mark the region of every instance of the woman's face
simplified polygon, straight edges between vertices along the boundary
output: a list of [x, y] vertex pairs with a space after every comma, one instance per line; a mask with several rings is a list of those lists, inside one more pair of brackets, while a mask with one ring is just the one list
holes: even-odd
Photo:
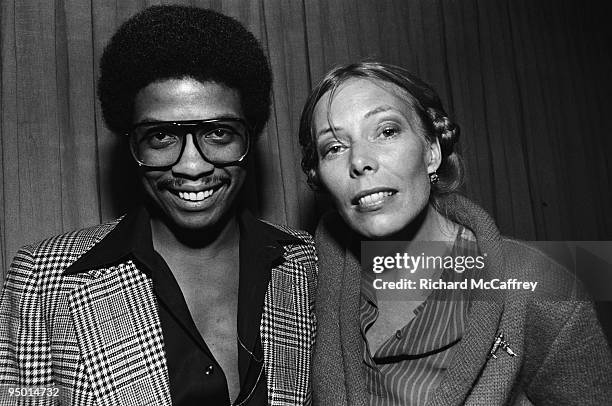
[[329, 92], [320, 99], [314, 110], [313, 123], [319, 160], [317, 172], [320, 180], [331, 195], [336, 206], [343, 218], [355, 231], [368, 238], [383, 238], [399, 232], [410, 224], [428, 204], [430, 190], [429, 175], [438, 168], [440, 161], [439, 143], [430, 143], [421, 135], [417, 134], [411, 123], [419, 118], [413, 118], [406, 100], [400, 97], [402, 90], [395, 85], [376, 80], [354, 78], [346, 81], [338, 88], [328, 109]]

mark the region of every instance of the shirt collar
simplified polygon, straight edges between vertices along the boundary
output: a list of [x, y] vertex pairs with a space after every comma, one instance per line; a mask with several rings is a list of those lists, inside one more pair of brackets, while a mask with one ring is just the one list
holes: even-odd
[[[408, 356], [412, 358], [424, 357], [446, 348], [450, 348], [462, 338], [471, 299], [470, 291], [438, 289], [432, 292], [430, 296], [419, 306], [414, 311], [415, 317], [398, 331], [397, 335], [399, 344], [390, 345], [388, 341], [383, 344], [378, 352], [381, 358]], [[474, 256], [478, 255], [478, 248], [474, 236], [468, 229], [461, 227], [458, 231], [457, 235], [449, 255], [454, 257], [469, 255]], [[363, 272], [361, 282], [361, 300], [373, 308], [378, 318], [378, 308], [376, 292], [372, 284], [374, 277], [371, 272]], [[467, 273], [461, 274], [451, 269], [442, 273], [441, 278], [446, 281], [459, 281], [466, 277]], [[366, 324], [361, 313], [360, 329], [365, 338]], [[366, 363], [374, 368], [375, 364], [373, 359], [364, 354]]]
[[131, 211], [126, 215], [122, 217], [114, 229], [113, 229], [101, 240], [64, 271], [64, 275], [72, 275], [113, 265], [123, 261], [128, 257], [153, 250], [149, 217], [147, 210], [142, 206]]
[[[116, 227], [64, 271], [64, 275], [70, 275], [110, 266], [121, 262], [130, 257], [134, 257], [139, 260], [146, 263], [150, 253], [154, 251], [151, 235], [150, 218], [149, 211], [143, 206], [139, 206], [121, 218]], [[272, 260], [281, 256], [284, 251], [282, 245], [295, 243], [304, 245], [304, 241], [273, 226], [257, 219], [247, 210], [242, 210], [239, 214], [239, 221], [241, 236], [241, 245], [245, 244], [250, 249], [256, 251], [261, 247], [266, 247], [266, 257]]]

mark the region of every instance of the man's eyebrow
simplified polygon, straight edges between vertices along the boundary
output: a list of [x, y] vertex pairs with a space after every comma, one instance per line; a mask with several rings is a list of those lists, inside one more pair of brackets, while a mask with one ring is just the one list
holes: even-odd
[[132, 125], [135, 125], [149, 123], [166, 123], [186, 121], [202, 121], [207, 120], [230, 119], [237, 119], [246, 120], [245, 118], [238, 115], [233, 114], [220, 114], [209, 117], [203, 118], [192, 119], [184, 120], [181, 119], [177, 120], [164, 120], [156, 118], [150, 116], [146, 116], [137, 122]]
[[136, 125], [140, 124], [149, 123], [164, 122], [164, 120], [160, 120], [155, 118], [149, 117], [145, 117], [133, 124]]

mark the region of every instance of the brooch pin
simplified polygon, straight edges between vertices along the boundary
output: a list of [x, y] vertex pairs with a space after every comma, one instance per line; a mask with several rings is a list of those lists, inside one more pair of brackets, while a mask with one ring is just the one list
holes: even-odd
[[516, 354], [510, 347], [508, 343], [504, 340], [504, 336], [501, 331], [497, 336], [489, 353], [489, 358], [497, 359], [496, 353], [500, 348], [506, 352], [510, 356], [514, 357]]

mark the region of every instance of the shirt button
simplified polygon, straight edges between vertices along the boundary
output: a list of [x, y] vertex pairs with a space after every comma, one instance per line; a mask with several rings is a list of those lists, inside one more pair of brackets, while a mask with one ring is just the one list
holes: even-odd
[[402, 332], [401, 330], [397, 330], [395, 334], [395, 336], [397, 339], [401, 339], [402, 337]]
[[205, 374], [208, 375], [212, 374], [214, 369], [213, 365], [208, 365], [205, 370]]

